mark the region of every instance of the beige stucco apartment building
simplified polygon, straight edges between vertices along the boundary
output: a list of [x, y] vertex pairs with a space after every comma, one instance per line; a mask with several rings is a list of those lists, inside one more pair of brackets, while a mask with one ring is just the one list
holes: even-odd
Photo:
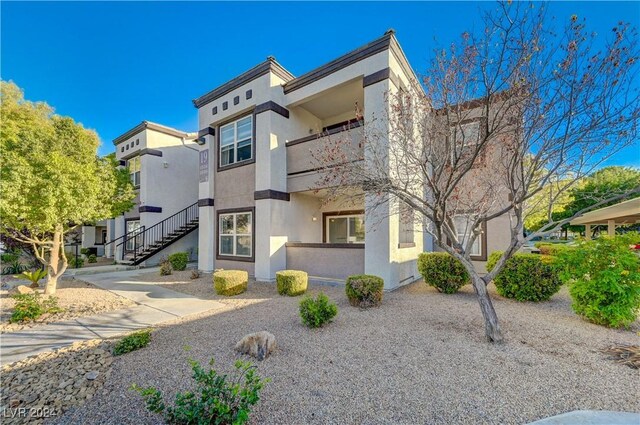
[[[185, 132], [147, 121], [143, 122], [113, 140], [116, 149], [116, 159], [129, 170], [131, 180], [136, 190], [135, 206], [121, 216], [107, 222], [107, 235], [109, 241], [105, 246], [105, 255], [119, 262], [133, 262], [134, 252], [136, 259], [135, 264], [150, 265], [157, 264], [160, 259], [174, 252], [187, 251], [195, 258], [196, 254], [198, 236], [197, 231], [198, 194], [197, 179], [199, 153], [195, 141], [195, 134]], [[157, 244], [164, 240], [166, 246], [162, 249]], [[169, 237], [172, 233], [176, 233], [169, 243]]]
[[[373, 117], [383, 115], [386, 94], [419, 83], [392, 31], [382, 37], [301, 76], [295, 77], [271, 57], [230, 81], [194, 100], [198, 113], [200, 132], [199, 198], [200, 212], [198, 263], [201, 270], [228, 269], [243, 269], [260, 280], [270, 280], [281, 269], [301, 269], [318, 278], [343, 279], [352, 274], [364, 273], [377, 275], [385, 279], [385, 288], [390, 289], [417, 279], [416, 257], [423, 251], [423, 233], [417, 227], [408, 238], [405, 230], [401, 241], [402, 226], [397, 215], [380, 213], [380, 220], [371, 220], [366, 213], [370, 200], [363, 194], [357, 202], [327, 201], [317, 184], [318, 180], [310, 152], [326, 135], [342, 131], [347, 123], [352, 126], [373, 121]], [[356, 105], [362, 115], [359, 122], [356, 116]]]

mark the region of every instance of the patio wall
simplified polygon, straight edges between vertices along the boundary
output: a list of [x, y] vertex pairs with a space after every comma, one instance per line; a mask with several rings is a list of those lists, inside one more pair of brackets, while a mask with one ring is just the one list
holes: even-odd
[[300, 270], [306, 271], [310, 276], [343, 280], [350, 275], [359, 274], [364, 274], [364, 244], [328, 244], [298, 243], [288, 242], [286, 246], [287, 269]]

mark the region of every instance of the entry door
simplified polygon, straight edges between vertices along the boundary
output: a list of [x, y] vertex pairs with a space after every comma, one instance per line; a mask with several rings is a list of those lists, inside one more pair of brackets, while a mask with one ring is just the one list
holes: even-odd
[[[140, 229], [140, 221], [138, 220], [128, 220], [127, 223], [126, 230], [127, 234], [138, 230]], [[134, 235], [129, 235], [129, 239], [127, 240], [126, 245], [126, 250], [129, 251], [133, 251], [135, 247], [135, 241], [132, 237], [131, 239], [130, 237]]]

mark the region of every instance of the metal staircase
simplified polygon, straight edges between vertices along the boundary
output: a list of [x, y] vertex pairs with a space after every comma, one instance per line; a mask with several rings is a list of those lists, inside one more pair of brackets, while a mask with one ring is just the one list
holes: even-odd
[[116, 252], [121, 252], [121, 264], [137, 265], [156, 254], [193, 231], [198, 228], [199, 220], [199, 208], [197, 202], [186, 208], [150, 227], [146, 228], [143, 226], [122, 236], [122, 241], [116, 247]]

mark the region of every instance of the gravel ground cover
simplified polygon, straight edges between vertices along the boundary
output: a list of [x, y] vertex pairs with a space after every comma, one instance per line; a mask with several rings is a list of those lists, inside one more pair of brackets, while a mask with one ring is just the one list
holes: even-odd
[[[63, 278], [58, 281], [58, 287], [55, 295], [58, 299], [58, 305], [64, 310], [59, 313], [43, 315], [38, 321], [12, 324], [8, 322], [16, 301], [10, 296], [8, 288], [0, 290], [0, 333], [13, 332], [44, 323], [57, 322], [75, 318], [128, 307], [136, 303], [127, 299], [83, 281], [69, 278]], [[43, 288], [38, 290], [43, 294]], [[24, 284], [25, 280], [19, 283]]]
[[[278, 348], [273, 355], [257, 365], [259, 374], [272, 380], [263, 390], [261, 400], [252, 415], [251, 423], [284, 424], [360, 423], [365, 424], [481, 424], [486, 423], [519, 424], [577, 409], [640, 411], [637, 382], [640, 372], [607, 359], [599, 350], [614, 343], [638, 344], [640, 325], [636, 322], [630, 330], [611, 330], [582, 321], [571, 310], [566, 287], [546, 303], [526, 304], [500, 298], [491, 290], [507, 343], [493, 346], [484, 341], [482, 319], [471, 286], [454, 295], [442, 295], [420, 282], [387, 294], [380, 308], [362, 310], [349, 306], [343, 288], [310, 285], [310, 295], [322, 290], [339, 305], [339, 313], [332, 324], [312, 331], [302, 326], [298, 316], [299, 298], [277, 296], [275, 283], [251, 282], [247, 293], [225, 300], [225, 308], [167, 323], [155, 330], [149, 347], [118, 357], [113, 363], [111, 377], [106, 381], [104, 390], [83, 406], [71, 410], [53, 422], [63, 424], [158, 424], [162, 418], [147, 412], [141, 399], [128, 389], [132, 383], [155, 386], [164, 391], [167, 400], [191, 385], [188, 357], [204, 362], [215, 357], [217, 370], [231, 373], [233, 361], [241, 356], [233, 351], [234, 344], [248, 333], [267, 329], [276, 336]], [[155, 279], [178, 291], [220, 300], [214, 293], [210, 274], [191, 281], [188, 272]]]
[[72, 406], [78, 406], [93, 398], [110, 374], [110, 368], [112, 361], [110, 342], [99, 340], [91, 340], [60, 349], [56, 351], [39, 354], [18, 362], [2, 367], [0, 378], [0, 394], [3, 424], [19, 424], [23, 423], [38, 424], [61, 415]]

